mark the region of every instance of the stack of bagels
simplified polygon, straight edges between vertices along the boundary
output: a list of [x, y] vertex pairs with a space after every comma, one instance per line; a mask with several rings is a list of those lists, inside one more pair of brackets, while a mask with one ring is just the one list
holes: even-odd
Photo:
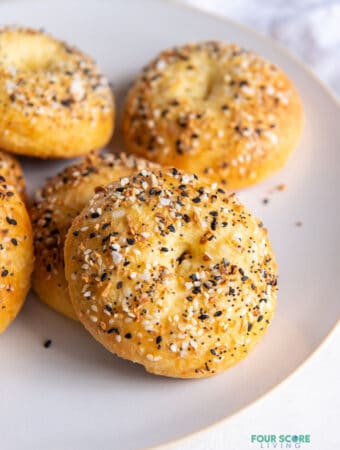
[[[96, 340], [116, 355], [143, 365], [149, 373], [182, 378], [206, 377], [221, 372], [244, 358], [266, 332], [275, 311], [277, 291], [277, 265], [265, 227], [235, 196], [234, 191], [258, 183], [282, 167], [295, 147], [301, 131], [302, 106], [294, 86], [281, 70], [255, 53], [231, 44], [216, 42], [195, 43], [163, 51], [142, 71], [128, 92], [123, 111], [121, 125], [125, 146], [121, 154], [102, 150], [110, 140], [114, 130], [115, 107], [111, 88], [95, 62], [81, 51], [40, 31], [18, 27], [0, 28], [0, 332], [5, 330], [19, 312], [31, 285], [42, 301], [58, 312], [82, 324]], [[31, 200], [27, 198], [23, 172], [13, 153], [38, 158], [81, 158], [47, 181]]]

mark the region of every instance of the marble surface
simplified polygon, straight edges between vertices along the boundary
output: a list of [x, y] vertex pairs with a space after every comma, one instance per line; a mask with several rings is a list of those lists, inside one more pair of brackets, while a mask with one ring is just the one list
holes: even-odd
[[274, 38], [294, 53], [302, 60], [335, 92], [340, 96], [340, 0], [182, 0], [183, 2], [236, 20]]

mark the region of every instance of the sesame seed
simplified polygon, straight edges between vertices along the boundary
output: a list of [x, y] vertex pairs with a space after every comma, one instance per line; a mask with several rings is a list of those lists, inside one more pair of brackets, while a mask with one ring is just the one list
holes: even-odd
[[177, 347], [173, 342], [171, 345], [170, 343], [170, 348], [171, 352], [175, 352], [173, 353], [177, 352]]
[[7, 216], [6, 218], [6, 222], [7, 220], [8, 224], [13, 225], [15, 225], [13, 226], [17, 225], [17, 221], [13, 218]]
[[205, 314], [200, 314], [198, 317], [198, 319], [203, 321], [204, 320], [208, 319], [209, 317], [209, 315]]
[[52, 340], [51, 339], [47, 339], [44, 343], [43, 346], [44, 344], [44, 348], [50, 348], [52, 344]]

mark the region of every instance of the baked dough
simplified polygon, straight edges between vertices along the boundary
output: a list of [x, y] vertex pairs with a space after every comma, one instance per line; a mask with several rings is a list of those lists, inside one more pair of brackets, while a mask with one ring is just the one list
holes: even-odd
[[113, 132], [114, 118], [114, 108], [111, 89], [94, 61], [77, 49], [42, 32], [28, 28], [6, 27], [0, 30], [0, 147], [10, 152], [43, 158], [68, 158], [87, 153], [91, 150], [100, 148], [108, 142]]
[[276, 262], [265, 230], [262, 225], [232, 194], [228, 194], [215, 183], [211, 185], [193, 176], [169, 169], [152, 172], [145, 170], [131, 177], [125, 177], [96, 193], [89, 204], [73, 222], [65, 241], [65, 271], [72, 303], [80, 320], [89, 332], [110, 351], [122, 357], [141, 364], [150, 372], [171, 377], [192, 378], [210, 376], [230, 367], [246, 356], [265, 332], [272, 318], [276, 301]]
[[129, 151], [167, 166], [173, 166], [198, 175], [207, 176], [231, 189], [243, 188], [265, 179], [285, 164], [299, 137], [302, 123], [302, 107], [297, 91], [284, 73], [274, 65], [256, 54], [234, 45], [217, 42], [205, 42], [163, 51], [147, 66], [129, 91], [125, 105], [122, 126], [125, 143]]
[[20, 165], [16, 158], [0, 150], [0, 182], [5, 183], [14, 187], [22, 199], [25, 200], [26, 196], [26, 191], [25, 182], [21, 166]]
[[135, 172], [144, 168], [157, 166], [149, 162], [132, 156], [127, 156], [123, 153], [116, 156], [112, 154], [98, 154], [96, 151], [79, 163], [68, 167], [58, 175], [49, 180], [42, 190], [38, 191], [31, 209], [31, 214], [35, 238], [35, 246], [36, 260], [33, 278], [33, 288], [44, 302], [57, 311], [74, 320], [78, 320], [69, 299], [67, 284], [64, 273], [64, 264], [63, 247], [66, 234], [74, 218], [78, 215], [94, 193], [96, 187], [108, 184], [122, 176], [130, 175]]
[[25, 206], [13, 186], [7, 185], [5, 181], [1, 177], [0, 186], [0, 333], [2, 333], [14, 319], [22, 306], [30, 286], [30, 279], [33, 268], [33, 247], [31, 226], [28, 214]]

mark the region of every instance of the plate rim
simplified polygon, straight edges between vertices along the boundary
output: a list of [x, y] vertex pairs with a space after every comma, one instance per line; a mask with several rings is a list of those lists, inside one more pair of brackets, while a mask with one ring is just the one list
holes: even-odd
[[[258, 402], [266, 400], [273, 392], [282, 387], [297, 375], [302, 372], [305, 366], [320, 353], [326, 345], [335, 335], [337, 330], [340, 325], [340, 318], [330, 329], [324, 338], [317, 346], [292, 372], [262, 395], [260, 395], [254, 400], [225, 417], [210, 424], [196, 431], [187, 434], [182, 437], [151, 447], [152, 450], [164, 450], [169, 449], [175, 445], [186, 442], [191, 438], [197, 437], [206, 433], [214, 431], [216, 428], [225, 424], [230, 420], [254, 406]], [[184, 3], [180, 0], [161, 0], [164, 2], [175, 4], [178, 8], [182, 8], [190, 10], [198, 14], [206, 15], [220, 21], [235, 25], [239, 28], [244, 30], [272, 46], [275, 49], [301, 68], [308, 74], [339, 108], [340, 106], [340, 97], [323, 81], [315, 74], [313, 70], [296, 55], [280, 43], [269, 36], [247, 25], [223, 15], [212, 11], [209, 11], [192, 4]]]
[[[320, 88], [339, 109], [340, 107], [340, 96], [322, 80], [318, 76], [309, 66], [292, 51], [270, 36], [258, 30], [239, 21], [213, 11], [209, 11], [196, 5], [189, 3], [185, 3], [181, 0], [160, 0], [164, 3], [172, 4], [179, 9], [183, 9], [191, 11], [202, 16], [207, 16], [219, 21], [232, 25], [255, 36], [256, 38], [269, 45], [275, 50], [303, 70]], [[195, 431], [187, 433], [180, 437], [149, 447], [144, 447], [144, 450], [166, 450], [185, 442], [192, 438], [201, 436], [205, 433], [211, 432], [252, 407], [257, 403], [266, 400], [273, 392], [282, 387], [297, 375], [323, 350], [327, 343], [333, 339], [340, 325], [340, 319], [338, 319], [328, 331], [326, 335], [309, 355], [288, 375], [263, 394], [259, 396], [245, 406], [241, 407], [232, 413], [218, 420]], [[41, 2], [43, 0], [0, 0], [0, 10], [2, 5], [9, 4], [25, 4]], [[103, 2], [106, 0], [95, 0], [98, 2]]]

